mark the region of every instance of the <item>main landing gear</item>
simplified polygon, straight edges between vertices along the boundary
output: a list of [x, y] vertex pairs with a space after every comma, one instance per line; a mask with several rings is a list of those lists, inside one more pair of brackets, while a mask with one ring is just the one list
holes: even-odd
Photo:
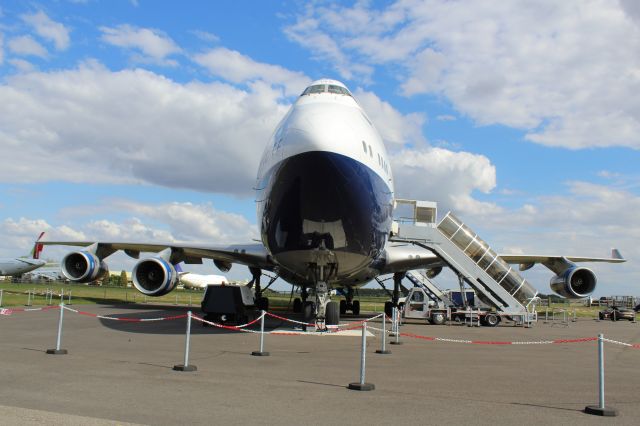
[[259, 310], [269, 311], [269, 300], [267, 297], [263, 297], [263, 291], [267, 290], [279, 276], [271, 276], [267, 275], [270, 279], [270, 280], [266, 287], [262, 290], [260, 280], [263, 274], [260, 268], [249, 268], [252, 275], [252, 280], [248, 284], [249, 289], [250, 288], [255, 285], [255, 307]]
[[357, 300], [353, 301], [353, 288], [348, 288], [345, 296], [347, 300], [341, 300], [339, 307], [340, 314], [343, 315], [350, 309], [354, 315], [359, 315], [360, 311], [360, 302]]

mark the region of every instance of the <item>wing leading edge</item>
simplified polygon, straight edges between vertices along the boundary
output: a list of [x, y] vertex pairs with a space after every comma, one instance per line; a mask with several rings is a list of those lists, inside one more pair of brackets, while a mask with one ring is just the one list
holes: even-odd
[[270, 270], [275, 266], [262, 244], [243, 244], [222, 246], [194, 243], [154, 243], [75, 241], [40, 241], [44, 245], [59, 245], [81, 247], [89, 247], [94, 246], [96, 253], [101, 259], [109, 256], [117, 251], [121, 250], [131, 257], [138, 259], [140, 252], [159, 253], [167, 249], [171, 250], [179, 260], [189, 264], [197, 264], [202, 263], [202, 259], [210, 259], [225, 262], [242, 264], [247, 266]]

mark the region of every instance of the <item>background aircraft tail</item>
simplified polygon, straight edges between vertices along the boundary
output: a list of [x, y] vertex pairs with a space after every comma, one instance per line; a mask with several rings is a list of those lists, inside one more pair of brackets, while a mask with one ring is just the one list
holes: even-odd
[[614, 248], [612, 248], [611, 253], [611, 257], [614, 259], [624, 259], [622, 255], [621, 254], [618, 249]]
[[43, 249], [43, 245], [39, 242], [42, 238], [44, 236], [45, 232], [41, 232], [41, 233], [37, 239], [34, 244], [34, 246], [30, 254], [33, 259], [39, 259], [40, 253], [41, 253]]

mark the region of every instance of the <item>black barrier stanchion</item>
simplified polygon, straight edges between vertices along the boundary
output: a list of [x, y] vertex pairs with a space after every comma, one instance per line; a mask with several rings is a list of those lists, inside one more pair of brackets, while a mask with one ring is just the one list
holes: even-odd
[[57, 355], [66, 354], [69, 352], [65, 349], [61, 349], [61, 341], [62, 329], [64, 309], [64, 303], [61, 303], [59, 307], [60, 311], [58, 329], [57, 340], [55, 349], [47, 349], [46, 352], [48, 354], [55, 354]]
[[189, 365], [190, 338], [191, 322], [191, 311], [188, 311], [187, 317], [187, 321], [186, 336], [185, 345], [184, 364], [180, 365], [174, 365], [173, 370], [178, 371], [182, 371], [187, 372], [196, 371], [197, 367], [194, 365]]
[[605, 407], [604, 382], [604, 350], [603, 346], [604, 342], [603, 334], [598, 334], [598, 371], [599, 393], [599, 404], [596, 406], [589, 406], [585, 407], [584, 412], [588, 414], [603, 416], [617, 416], [617, 410], [611, 407]]
[[375, 385], [371, 383], [366, 383], [365, 380], [366, 342], [366, 332], [367, 324], [365, 321], [362, 326], [361, 351], [360, 377], [360, 382], [349, 383], [348, 389], [362, 391], [371, 391], [375, 389]]
[[384, 312], [382, 315], [382, 324], [381, 345], [381, 349], [377, 350], [376, 351], [377, 354], [391, 354], [391, 351], [386, 349], [386, 315]]
[[269, 352], [265, 352], [264, 349], [264, 328], [266, 313], [263, 309], [262, 314], [261, 322], [260, 339], [260, 347], [259, 351], [253, 351], [250, 355], [257, 356], [269, 356], [270, 354]]

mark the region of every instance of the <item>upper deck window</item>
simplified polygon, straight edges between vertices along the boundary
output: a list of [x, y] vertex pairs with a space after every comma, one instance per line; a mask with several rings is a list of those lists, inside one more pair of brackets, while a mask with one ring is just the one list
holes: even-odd
[[315, 94], [322, 93], [326, 92], [326, 85], [314, 85], [306, 88], [304, 92], [303, 92], [301, 96], [312, 94]]
[[335, 85], [328, 85], [328, 92], [334, 94], [338, 94], [342, 95], [351, 96], [351, 95], [347, 89], [343, 87]]
[[338, 94], [342, 95], [351, 96], [351, 95], [347, 89], [343, 87], [335, 85], [314, 85], [307, 87], [304, 91], [301, 96], [313, 94], [325, 93]]

